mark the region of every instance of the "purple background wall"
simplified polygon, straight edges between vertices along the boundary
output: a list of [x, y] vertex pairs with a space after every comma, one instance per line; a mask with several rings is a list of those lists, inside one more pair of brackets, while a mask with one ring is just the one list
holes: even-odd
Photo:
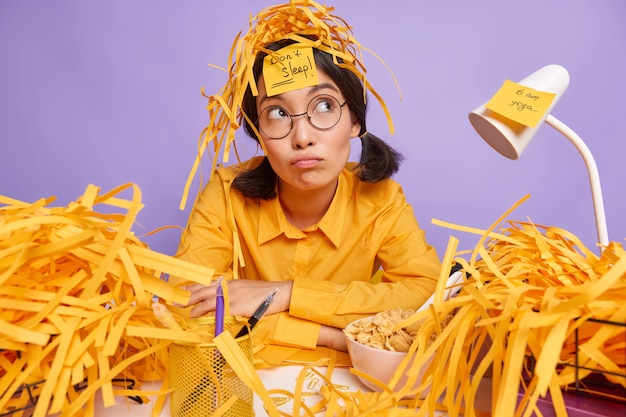
[[[626, 3], [622, 0], [528, 0], [522, 3], [496, 0], [454, 1], [391, 1], [335, 0], [336, 13], [353, 25], [357, 40], [380, 55], [393, 70], [402, 89], [402, 101], [387, 70], [371, 55], [364, 56], [371, 80], [390, 106], [397, 132], [391, 137], [379, 105], [371, 106], [369, 128], [405, 154], [406, 161], [398, 177], [428, 237], [443, 256], [450, 234], [460, 238], [460, 248], [473, 248], [477, 237], [431, 225], [432, 218], [485, 229], [525, 193], [532, 197], [509, 217], [564, 228], [579, 236], [587, 246], [595, 247], [596, 232], [588, 178], [581, 156], [565, 138], [545, 124], [520, 160], [514, 162], [499, 155], [480, 139], [467, 120], [467, 113], [489, 99], [506, 78], [516, 82], [548, 63], [562, 64], [570, 73], [570, 85], [552, 113], [582, 136], [596, 158], [602, 182], [610, 240], [623, 242], [626, 235], [624, 102], [626, 98]], [[1, 0], [0, 9], [0, 194], [27, 201], [54, 195], [63, 206], [80, 196], [89, 182], [106, 190], [131, 181], [141, 188], [145, 205], [134, 231], [139, 235], [165, 225], [184, 225], [189, 211], [179, 211], [178, 204], [196, 149], [197, 138], [206, 121], [205, 102], [199, 91], [203, 85], [210, 94], [219, 91], [225, 75], [206, 63], [224, 66], [233, 37], [247, 25], [249, 16], [276, 1], [188, 1], [114, 0], [91, 2], [74, 0], [40, 1]], [[180, 232], [172, 229], [144, 238], [155, 249], [173, 255]], [[242, 133], [238, 142], [248, 156], [255, 151], [253, 142]], [[191, 192], [196, 193], [200, 182], [196, 179]]]

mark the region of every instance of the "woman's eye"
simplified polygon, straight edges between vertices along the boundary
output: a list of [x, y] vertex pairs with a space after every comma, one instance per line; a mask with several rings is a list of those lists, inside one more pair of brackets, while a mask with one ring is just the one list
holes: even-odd
[[267, 116], [269, 119], [276, 120], [290, 117], [288, 115], [288, 114], [283, 108], [279, 107], [272, 107], [274, 108], [269, 108], [267, 111]]
[[327, 98], [323, 98], [318, 101], [315, 104], [314, 108], [314, 112], [319, 113], [326, 113], [331, 112], [334, 110], [335, 106], [333, 99]]

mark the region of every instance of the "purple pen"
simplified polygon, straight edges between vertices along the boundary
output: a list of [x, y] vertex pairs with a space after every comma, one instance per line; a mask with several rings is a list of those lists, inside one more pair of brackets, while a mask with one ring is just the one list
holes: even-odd
[[224, 326], [224, 301], [222, 283], [222, 276], [218, 280], [216, 294], [215, 322], [215, 335], [216, 337], [223, 332]]

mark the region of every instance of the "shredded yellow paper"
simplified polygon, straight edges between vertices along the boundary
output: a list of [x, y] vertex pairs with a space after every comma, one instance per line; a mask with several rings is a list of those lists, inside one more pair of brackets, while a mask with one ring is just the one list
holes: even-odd
[[[478, 415], [480, 410], [473, 409], [479, 384], [487, 377], [491, 377], [491, 411], [494, 415], [531, 416], [536, 410], [538, 399], [550, 393], [555, 412], [559, 416], [567, 415], [562, 394], [576, 379], [576, 360], [578, 360], [578, 377], [580, 381], [592, 372], [601, 373], [613, 383], [626, 387], [626, 321], [624, 302], [626, 291], [626, 257], [621, 243], [613, 242], [598, 257], [572, 234], [560, 228], [537, 225], [531, 222], [509, 221], [497, 231], [503, 221], [501, 217], [488, 230], [482, 231], [479, 243], [471, 252], [469, 261], [460, 256], [455, 258], [470, 276], [460, 293], [453, 299], [433, 306], [432, 323], [437, 323], [451, 313], [456, 315], [428, 352], [418, 352], [418, 357], [433, 355], [433, 364], [428, 371], [433, 380], [424, 388], [431, 388], [423, 400], [428, 410], [443, 395], [441, 403], [452, 417], [463, 413], [467, 416]], [[469, 228], [459, 227], [434, 220], [433, 223], [464, 231]], [[531, 373], [525, 372], [531, 360], [536, 361]], [[509, 210], [504, 217], [529, 197], [527, 195]], [[577, 346], [574, 341], [575, 330], [579, 330]], [[418, 314], [407, 322], [420, 319]], [[598, 323], [597, 319], [615, 324]], [[518, 404], [518, 391], [522, 397]]]
[[[331, 383], [337, 357], [304, 365], [293, 389], [267, 390], [247, 357], [226, 331], [214, 341], [235, 373], [260, 397], [269, 415], [316, 415], [427, 416], [444, 409], [450, 416], [477, 416], [490, 415], [530, 416], [537, 412], [538, 399], [550, 394], [556, 416], [567, 416], [563, 394], [576, 380], [593, 393], [584, 378], [601, 373], [612, 384], [626, 388], [626, 257], [621, 243], [611, 242], [598, 257], [567, 230], [518, 221], [504, 221], [526, 199], [522, 199], [485, 231], [433, 220], [436, 225], [480, 235], [479, 243], [470, 251], [457, 251], [458, 241], [452, 237], [444, 258], [444, 270], [454, 261], [462, 264], [467, 275], [457, 296], [447, 299], [436, 297], [432, 305], [395, 325], [400, 328], [419, 322], [420, 326], [406, 358], [382, 392], [350, 391]], [[82, 196], [65, 207], [51, 207], [52, 198], [25, 203], [0, 195], [0, 413], [30, 406], [35, 417], [58, 413], [62, 416], [93, 416], [95, 395], [100, 390], [105, 406], [110, 406], [118, 396], [148, 400], [148, 395], [156, 395], [153, 416], [158, 416], [171, 388], [168, 377], [168, 346], [175, 341], [203, 344], [212, 341], [212, 336], [196, 326], [173, 303], [186, 304], [188, 293], [167, 283], [164, 275], [184, 276], [192, 282], [209, 283], [215, 271], [152, 251], [130, 230], [141, 207], [139, 188], [130, 183], [105, 193], [90, 185]], [[310, 395], [306, 380], [313, 372], [324, 383], [314, 402], [303, 400]], [[160, 390], [151, 393], [140, 390], [142, 381], [163, 381]], [[477, 405], [486, 385], [491, 391], [491, 403], [481, 410]], [[294, 404], [289, 414], [277, 409], [281, 397]], [[443, 294], [446, 281], [443, 275], [434, 294]], [[394, 387], [404, 373], [409, 379], [399, 390]], [[119, 197], [124, 192], [131, 192], [131, 198]], [[33, 405], [25, 386], [36, 399]], [[377, 384], [369, 375], [358, 375]]]
[[[153, 299], [159, 298], [165, 303], [187, 303], [189, 293], [170, 285], [163, 279], [165, 274], [176, 274], [197, 282], [210, 282], [214, 270], [192, 264], [152, 251], [132, 233], [131, 228], [141, 207], [141, 194], [137, 186], [128, 183], [105, 194], [91, 184], [79, 199], [65, 207], [49, 207], [54, 198], [43, 199], [31, 204], [0, 196], [0, 394], [0, 414], [31, 406], [35, 417], [58, 413], [62, 416], [93, 415], [94, 394], [101, 389], [105, 407], [114, 404], [114, 395], [145, 397], [141, 390], [141, 381], [164, 381], [160, 396], [164, 397], [168, 392], [167, 347], [172, 340], [204, 341], [202, 335], [176, 328], [164, 329], [152, 307]], [[157, 415], [164, 402], [159, 401], [153, 412]], [[132, 193], [129, 199], [119, 197], [125, 190]], [[32, 404], [27, 391], [28, 386], [37, 403]]]

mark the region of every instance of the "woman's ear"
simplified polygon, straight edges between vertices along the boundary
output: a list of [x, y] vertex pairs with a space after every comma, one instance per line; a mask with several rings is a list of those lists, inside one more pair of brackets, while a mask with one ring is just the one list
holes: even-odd
[[361, 125], [358, 121], [356, 117], [352, 117], [352, 122], [351, 137], [355, 137], [359, 136], [361, 129]]

